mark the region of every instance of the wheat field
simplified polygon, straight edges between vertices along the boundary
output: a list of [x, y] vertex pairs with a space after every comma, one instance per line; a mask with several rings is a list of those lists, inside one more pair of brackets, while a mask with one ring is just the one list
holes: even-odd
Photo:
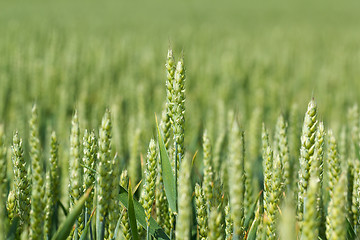
[[31, 2], [5, 1], [0, 4], [0, 78], [0, 240], [11, 239], [135, 239], [204, 240], [227, 239], [358, 239], [360, 234], [360, 121], [358, 105], [360, 101], [360, 34], [359, 3], [355, 1], [298, 1], [248, 2], [226, 1], [213, 4], [203, 0], [174, 3], [161, 0], [152, 2], [88, 1], [68, 1], [54, 2], [35, 0]]

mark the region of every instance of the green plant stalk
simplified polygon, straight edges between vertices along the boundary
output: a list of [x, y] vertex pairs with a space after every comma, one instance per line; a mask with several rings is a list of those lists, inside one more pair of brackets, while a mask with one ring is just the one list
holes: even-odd
[[352, 208], [353, 222], [354, 230], [359, 237], [360, 233], [360, 209], [359, 211], [360, 205], [360, 163], [357, 159], [355, 162], [354, 160], [353, 166], [354, 180], [353, 191], [352, 198], [353, 196]]
[[341, 168], [340, 160], [338, 155], [337, 148], [337, 143], [333, 133], [330, 129], [328, 135], [329, 140], [328, 155], [328, 166], [329, 164], [328, 171], [328, 184], [330, 199], [332, 199], [335, 186], [337, 183], [340, 176]]
[[175, 73], [175, 61], [173, 55], [173, 50], [169, 49], [167, 54], [167, 58], [165, 66], [166, 68], [167, 73], [166, 90], [166, 98], [167, 96], [166, 104], [166, 108], [163, 114], [162, 129], [163, 134], [164, 138], [164, 143], [167, 150], [169, 151], [170, 147], [171, 133], [170, 128], [171, 130], [171, 125], [173, 114], [172, 116], [174, 102], [173, 97], [173, 85]]
[[80, 197], [83, 191], [81, 186], [82, 180], [82, 173], [80, 153], [80, 134], [78, 114], [76, 110], [72, 119], [72, 125], [70, 137], [70, 160], [69, 164], [70, 170], [69, 168], [70, 180], [69, 184], [70, 206], [70, 210], [74, 204]]
[[[356, 202], [357, 200], [357, 194], [354, 188], [356, 184], [355, 182], [358, 177], [354, 171], [356, 169], [356, 165], [359, 158], [358, 156], [359, 152], [358, 147], [359, 149], [359, 132], [360, 134], [359, 112], [357, 104], [349, 109], [347, 114], [349, 130], [349, 135], [348, 140], [349, 138], [348, 158], [346, 162], [347, 164], [346, 170], [347, 172], [347, 181], [348, 187], [347, 202], [347, 208], [352, 209], [356, 209], [356, 211], [349, 212], [349, 220], [353, 222], [358, 218], [360, 219], [360, 213], [358, 210], [358, 206]], [[358, 223], [353, 226], [359, 225], [359, 221]]]
[[98, 226], [96, 226], [97, 234], [97, 240], [102, 240], [101, 237], [103, 231], [105, 227], [106, 216], [107, 216], [109, 210], [110, 196], [111, 177], [108, 173], [111, 167], [111, 160], [110, 156], [111, 150], [111, 130], [112, 126], [111, 121], [110, 114], [109, 110], [106, 110], [105, 114], [104, 114], [99, 132], [99, 161], [97, 165], [96, 189], [97, 195], [97, 222]]
[[174, 102], [172, 108], [172, 124], [174, 139], [174, 150], [178, 152], [178, 154], [175, 154], [177, 167], [177, 171], [179, 171], [180, 161], [179, 156], [184, 156], [185, 151], [184, 142], [184, 138], [185, 116], [185, 70], [184, 66], [183, 59], [180, 59], [177, 64], [175, 71], [173, 86], [173, 100]]
[[222, 213], [218, 208], [214, 207], [213, 207], [210, 212], [209, 221], [209, 229], [208, 240], [224, 240], [225, 238], [225, 234], [221, 231], [222, 227]]
[[[93, 187], [89, 194], [89, 198], [86, 200], [85, 205], [84, 222], [86, 223], [89, 221], [91, 209], [93, 208], [94, 196], [94, 187], [96, 179], [95, 172], [91, 170], [96, 169], [97, 149], [97, 140], [95, 136], [95, 132], [93, 130], [90, 134], [87, 129], [86, 131], [85, 129], [83, 139], [83, 162], [86, 167], [83, 168], [84, 172], [83, 178], [84, 178], [83, 186], [83, 190]], [[92, 234], [91, 231], [90, 229], [90, 234]], [[87, 239], [87, 236], [84, 237]], [[90, 227], [91, 230], [91, 224]]]
[[262, 148], [263, 162], [264, 188], [263, 197], [264, 201], [263, 202], [264, 208], [264, 212], [265, 212], [269, 211], [267, 209], [270, 203], [270, 195], [272, 191], [272, 179], [273, 159], [273, 152], [270, 146], [269, 140], [269, 136], [264, 124], [263, 123], [262, 134]]
[[267, 198], [264, 202], [264, 213], [267, 219], [266, 224], [266, 231], [267, 239], [277, 239], [276, 227], [278, 220], [278, 209], [277, 207], [279, 204], [283, 190], [282, 181], [282, 170], [280, 157], [277, 153], [273, 160], [273, 168], [270, 185], [267, 189], [270, 191], [265, 195]]
[[16, 131], [13, 137], [13, 144], [12, 149], [13, 153], [12, 158], [14, 173], [15, 198], [16, 203], [15, 208], [16, 208], [16, 212], [20, 219], [18, 231], [19, 230], [20, 233], [24, 225], [29, 224], [30, 207], [31, 187], [28, 177], [27, 165], [25, 159], [24, 159], [22, 139], [20, 139]]
[[358, 154], [357, 149], [357, 145], [359, 141], [360, 128], [359, 117], [359, 112], [357, 104], [356, 104], [348, 110], [348, 119], [350, 131], [350, 144], [349, 155], [350, 159], [354, 159], [356, 158]]
[[[72, 119], [72, 124], [70, 138], [70, 145], [69, 168], [70, 166], [69, 173], [70, 177], [69, 178], [69, 185], [70, 207], [70, 212], [74, 204], [80, 197], [83, 192], [82, 186], [83, 178], [82, 160], [80, 154], [81, 154], [80, 137], [80, 129], [79, 124], [78, 113], [76, 109]], [[76, 240], [81, 234], [81, 232], [84, 226], [83, 219], [83, 213], [81, 213], [77, 222], [76, 223], [76, 227], [74, 233]]]
[[[165, 189], [163, 180], [162, 163], [162, 157], [160, 156], [164, 155], [164, 152], [160, 150], [160, 155], [159, 160], [160, 160], [157, 165], [157, 172], [158, 172], [156, 180], [156, 186], [155, 203], [157, 220], [161, 225], [163, 229], [165, 229], [166, 234], [170, 235], [171, 224], [170, 223], [169, 208], [168, 201], [166, 197]], [[160, 143], [159, 141], [159, 145], [160, 147]], [[161, 135], [158, 136], [161, 137]], [[164, 147], [165, 149], [165, 144]]]
[[196, 216], [198, 229], [199, 237], [200, 240], [204, 240], [207, 239], [208, 225], [207, 207], [205, 198], [204, 193], [202, 189], [199, 184], [195, 184], [195, 194]]
[[146, 220], [148, 225], [150, 224], [150, 220], [152, 209], [153, 204], [155, 196], [155, 185], [156, 177], [157, 157], [157, 153], [155, 141], [152, 138], [149, 144], [148, 153], [146, 159], [145, 181], [144, 186], [144, 192], [143, 190], [144, 195], [143, 200], [144, 198], [144, 207], [147, 218]]
[[233, 229], [233, 223], [229, 202], [225, 207], [224, 211], [225, 215], [225, 232], [226, 236], [225, 239], [228, 240], [232, 239]]
[[131, 232], [130, 225], [129, 223], [127, 209], [126, 211], [125, 209], [124, 214], [122, 218], [122, 228], [124, 237], [126, 240], [130, 240], [131, 238]]
[[207, 208], [210, 209], [212, 200], [213, 200], [213, 193], [214, 177], [212, 159], [212, 148], [209, 136], [208, 135], [207, 131], [205, 131], [203, 135], [203, 144], [204, 156], [203, 160], [204, 168], [203, 172], [204, 172], [202, 185], [204, 190], [204, 192], [206, 199]]
[[42, 165], [40, 157], [40, 143], [38, 131], [39, 126], [38, 121], [38, 115], [36, 105], [34, 105], [32, 109], [32, 113], [30, 123], [30, 134], [29, 138], [30, 146], [30, 152], [32, 171], [32, 187], [31, 200], [30, 223], [30, 239], [39, 239], [43, 238], [44, 205], [44, 197], [45, 195], [43, 186], [44, 186], [43, 172]]
[[232, 213], [233, 224], [234, 228], [234, 237], [243, 238], [244, 234], [243, 224], [244, 220], [244, 201], [245, 187], [244, 168], [245, 148], [244, 133], [240, 131], [239, 127], [236, 121], [233, 121], [232, 128], [230, 138], [229, 160], [228, 171], [231, 177], [232, 184], [229, 185], [230, 189], [230, 209]]
[[[52, 225], [55, 225], [55, 230], [58, 226], [58, 202], [60, 198], [60, 175], [58, 159], [58, 144], [55, 132], [52, 132], [50, 142], [50, 147], [49, 170], [46, 175], [46, 201], [45, 220], [44, 229], [45, 237], [49, 238], [52, 234]], [[52, 221], [54, 218], [54, 224]]]
[[346, 186], [346, 174], [341, 174], [338, 181], [335, 186], [334, 190], [328, 209], [328, 214], [326, 220], [326, 233], [327, 239], [332, 240], [346, 239], [347, 230], [346, 224], [346, 188], [344, 191], [344, 186]]
[[[6, 152], [6, 148], [4, 142], [5, 138], [4, 133], [4, 129], [3, 125], [0, 124], [0, 205], [0, 220], [1, 218], [0, 225], [0, 233], [3, 233], [7, 232], [8, 225], [6, 213], [4, 206], [6, 201], [7, 201], [7, 165]], [[1, 234], [0, 239], [1, 240], [3, 240], [2, 236], [4, 235], [2, 234]]]
[[310, 181], [310, 185], [305, 198], [305, 203], [304, 218], [302, 224], [302, 232], [301, 239], [317, 239], [319, 234], [318, 229], [318, 220], [319, 214], [317, 204], [318, 193], [319, 183], [319, 178], [315, 174], [311, 177]]
[[304, 199], [307, 189], [308, 183], [310, 176], [310, 159], [314, 152], [315, 146], [315, 139], [317, 127], [317, 107], [315, 101], [311, 100], [308, 106], [305, 116], [303, 125], [301, 138], [300, 161], [300, 167], [298, 175], [299, 175], [298, 184], [298, 204], [297, 213], [298, 221], [301, 223], [303, 217]]
[[279, 116], [276, 127], [277, 139], [276, 138], [277, 144], [277, 150], [279, 154], [283, 171], [283, 177], [285, 189], [286, 191], [290, 191], [291, 183], [292, 182], [291, 175], [291, 169], [290, 158], [288, 141], [287, 132], [287, 125], [282, 115]]
[[[267, 196], [270, 191], [271, 175], [273, 160], [272, 161], [273, 156], [273, 152], [270, 146], [269, 140], [269, 136], [264, 124], [263, 123], [262, 132], [262, 153], [263, 165], [264, 185], [264, 191], [263, 196], [264, 194], [264, 199], [266, 202], [268, 198]], [[266, 208], [266, 203], [265, 206]]]
[[120, 171], [119, 156], [115, 155], [111, 163], [112, 172], [110, 173], [112, 181], [110, 199], [108, 218], [108, 234], [107, 238], [112, 239], [115, 237], [115, 231], [118, 219], [118, 217], [120, 213], [120, 204], [118, 198], [119, 187], [120, 175]]
[[0, 202], [4, 203], [7, 195], [7, 164], [6, 153], [6, 149], [4, 141], [5, 141], [4, 129], [3, 125], [0, 124]]
[[324, 238], [325, 238], [325, 213], [324, 208], [323, 185], [323, 181], [324, 163], [323, 158], [324, 152], [323, 148], [324, 144], [325, 130], [323, 122], [319, 122], [318, 129], [316, 135], [315, 144], [315, 148], [313, 156], [317, 156], [313, 158], [311, 158], [311, 171], [313, 171], [315, 176], [318, 176], [319, 180], [318, 186], [317, 201], [316, 206], [317, 204], [318, 217], [320, 218], [319, 231], [319, 237]]
[[191, 194], [192, 196], [191, 181], [191, 164], [190, 159], [184, 158], [181, 165], [180, 172], [179, 180], [178, 203], [178, 213], [176, 225], [176, 240], [190, 240], [191, 229], [192, 203]]
[[164, 138], [164, 140], [165, 146], [168, 152], [170, 151], [170, 147], [171, 135], [170, 137], [171, 131], [171, 124], [170, 117], [167, 111], [169, 110], [166, 107], [162, 112], [162, 116], [160, 124], [161, 133], [163, 134]]
[[150, 226], [148, 224], [146, 231], [146, 238], [147, 240], [151, 240], [150, 229], [149, 230]]

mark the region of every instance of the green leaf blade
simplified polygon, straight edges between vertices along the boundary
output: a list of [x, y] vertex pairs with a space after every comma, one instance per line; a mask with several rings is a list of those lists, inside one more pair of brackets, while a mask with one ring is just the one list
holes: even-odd
[[[149, 230], [151, 235], [156, 239], [163, 240], [170, 240], [170, 239], [165, 232], [151, 216], [150, 221], [150, 226]], [[133, 199], [134, 208], [137, 222], [145, 229], [147, 228], [146, 217], [145, 211], [141, 204], [137, 201]], [[120, 186], [120, 191], [119, 198], [120, 202], [124, 205], [125, 208], [128, 208], [128, 193], [124, 188]]]
[[74, 224], [78, 217], [81, 213], [84, 206], [85, 202], [89, 196], [91, 189], [91, 188], [86, 191], [86, 192], [79, 200], [76, 204], [73, 209], [68, 215], [65, 220], [52, 238], [52, 240], [61, 240], [66, 239], [69, 235], [74, 225]]
[[252, 222], [255, 217], [255, 215], [257, 204], [259, 200], [262, 193], [262, 190], [258, 195], [255, 202], [253, 204], [250, 210], [245, 219], [244, 225], [246, 232], [250, 226], [249, 226]]
[[172, 211], [173, 212], [177, 212], [176, 208], [177, 198], [176, 190], [175, 177], [173, 172], [168, 154], [166, 150], [164, 142], [158, 126], [157, 119], [156, 122], [158, 134], [158, 140], [160, 152], [160, 157], [162, 173], [163, 180], [164, 184], [165, 192], [169, 205], [169, 206]]
[[129, 182], [128, 193], [128, 217], [130, 225], [132, 236], [133, 239], [135, 240], [139, 240], [139, 238], [137, 230], [136, 218], [134, 206], [132, 191], [131, 186], [131, 182]]
[[83, 231], [79, 240], [85, 240], [87, 236], [88, 230], [89, 230], [92, 218], [95, 212], [95, 209], [94, 209], [91, 215], [90, 216], [90, 217], [87, 223], [86, 224], [86, 225]]

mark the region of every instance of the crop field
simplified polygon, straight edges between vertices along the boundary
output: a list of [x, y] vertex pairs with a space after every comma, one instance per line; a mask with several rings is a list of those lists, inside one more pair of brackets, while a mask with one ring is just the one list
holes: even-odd
[[0, 2], [0, 240], [33, 239], [109, 240], [118, 239], [212, 240], [269, 239], [291, 240], [360, 239], [360, 67], [360, 2], [356, 1], [230, 1], [209, 2], [204, 0], [176, 2], [160, 0], [143, 2], [127, 1], [17, 1]]

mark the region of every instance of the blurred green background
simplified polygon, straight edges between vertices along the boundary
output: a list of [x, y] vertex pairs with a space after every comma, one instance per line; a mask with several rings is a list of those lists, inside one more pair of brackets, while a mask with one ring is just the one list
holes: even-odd
[[166, 74], [164, 66], [168, 47], [174, 48], [176, 59], [184, 52], [187, 74], [186, 90], [187, 100], [186, 120], [187, 128], [186, 142], [193, 153], [199, 146], [201, 134], [204, 128], [209, 128], [214, 140], [226, 125], [227, 111], [234, 110], [238, 115], [243, 127], [247, 130], [252, 112], [257, 108], [262, 112], [262, 120], [272, 129], [278, 114], [283, 113], [287, 118], [291, 105], [297, 105], [298, 118], [302, 119], [308, 102], [313, 96], [318, 103], [320, 119], [324, 119], [327, 125], [339, 131], [349, 106], [359, 102], [360, 77], [360, 1], [354, 1], [217, 1], [100, 1], [1, 1], [0, 6], [0, 121], [4, 124], [8, 137], [17, 129], [23, 137], [27, 138], [27, 126], [31, 105], [36, 102], [41, 112], [42, 139], [45, 147], [50, 129], [56, 129], [66, 147], [70, 130], [70, 120], [75, 108], [79, 109], [81, 128], [97, 128], [106, 107], [113, 111], [115, 149], [124, 156], [124, 162], [129, 157], [133, 133], [139, 128], [143, 135], [141, 152], [144, 152], [149, 138], [154, 136], [154, 112], [160, 117], [165, 101], [165, 86]]

